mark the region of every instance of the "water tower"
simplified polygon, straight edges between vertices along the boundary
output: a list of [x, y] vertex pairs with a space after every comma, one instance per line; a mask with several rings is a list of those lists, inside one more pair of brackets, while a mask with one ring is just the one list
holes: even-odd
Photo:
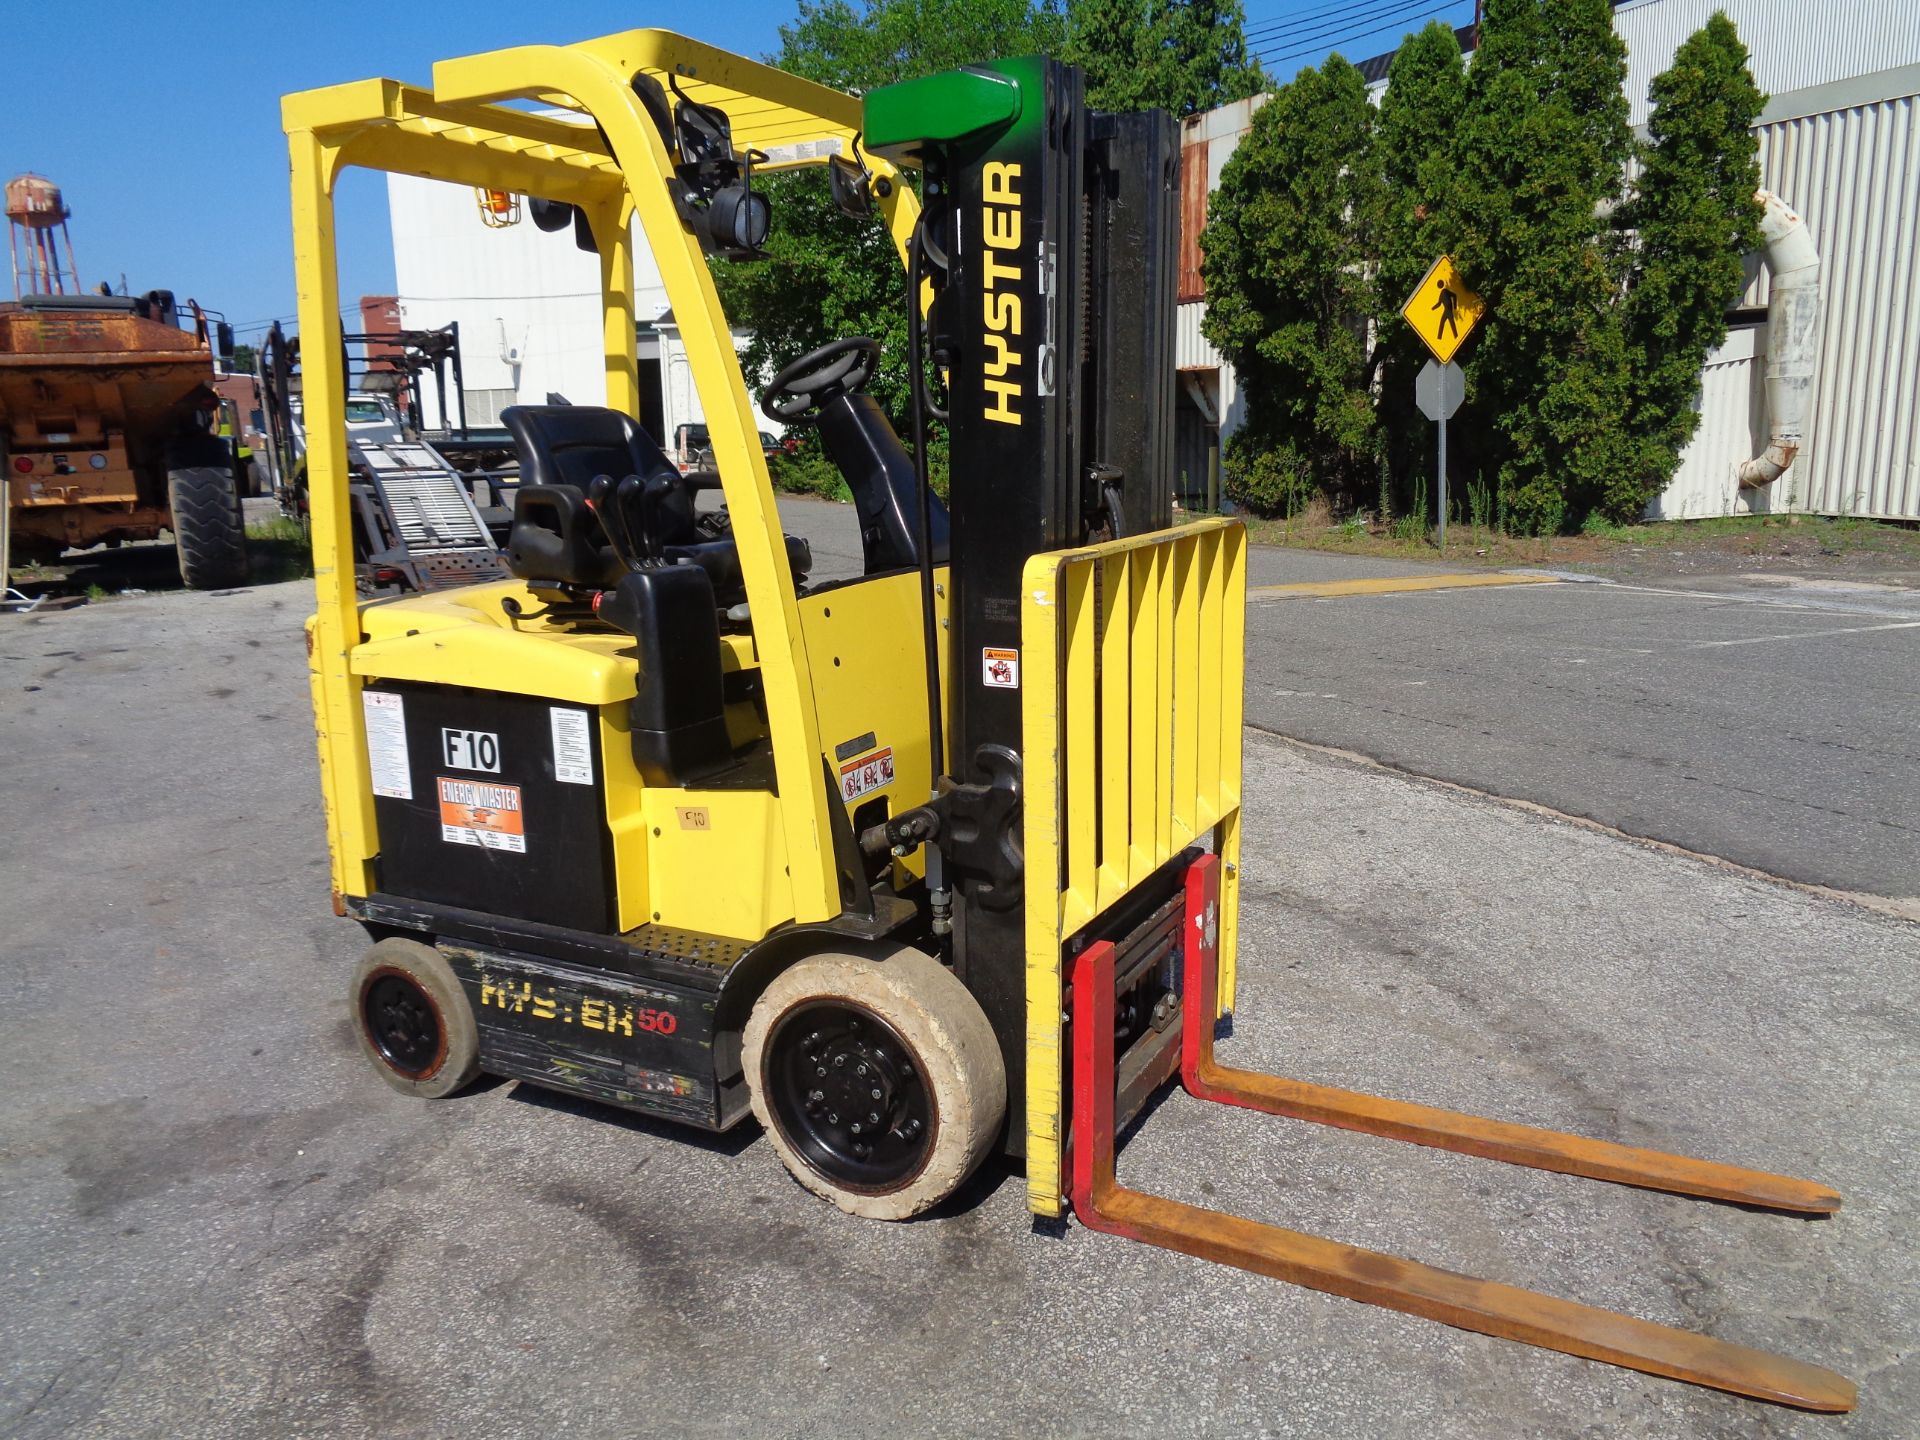
[[[70, 213], [57, 186], [43, 177], [28, 172], [7, 182], [4, 195], [16, 300], [25, 294], [79, 294], [80, 290], [67, 223]], [[60, 263], [59, 246], [65, 243], [66, 265]]]

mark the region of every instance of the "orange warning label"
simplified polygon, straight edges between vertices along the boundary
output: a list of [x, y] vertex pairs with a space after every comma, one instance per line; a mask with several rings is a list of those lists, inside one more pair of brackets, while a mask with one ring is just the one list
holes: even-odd
[[520, 787], [474, 780], [437, 777], [438, 795], [443, 842], [522, 853], [526, 850]]

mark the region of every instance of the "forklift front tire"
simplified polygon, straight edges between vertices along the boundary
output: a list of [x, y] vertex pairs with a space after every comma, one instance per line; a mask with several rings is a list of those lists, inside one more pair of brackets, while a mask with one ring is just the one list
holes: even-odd
[[451, 966], [433, 947], [413, 940], [393, 936], [373, 944], [356, 967], [351, 988], [352, 1018], [362, 1049], [383, 1079], [400, 1092], [422, 1098], [443, 1098], [468, 1085], [479, 1072], [477, 1026], [469, 1004]]
[[986, 1157], [1000, 1130], [1006, 1107], [1006, 1076], [998, 1043], [978, 1002], [946, 968], [920, 951], [903, 948], [878, 958], [823, 953], [801, 961], [777, 977], [754, 1005], [743, 1036], [743, 1062], [754, 1112], [779, 1156], [800, 1184], [851, 1214], [886, 1220], [904, 1220], [937, 1204], [961, 1185]]

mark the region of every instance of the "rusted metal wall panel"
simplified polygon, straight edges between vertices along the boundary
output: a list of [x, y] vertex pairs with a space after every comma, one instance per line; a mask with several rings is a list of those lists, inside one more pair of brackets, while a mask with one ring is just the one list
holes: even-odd
[[1181, 158], [1181, 182], [1179, 268], [1177, 299], [1180, 304], [1199, 301], [1205, 296], [1201, 274], [1202, 253], [1199, 240], [1206, 221], [1208, 194], [1208, 141], [1183, 144]]

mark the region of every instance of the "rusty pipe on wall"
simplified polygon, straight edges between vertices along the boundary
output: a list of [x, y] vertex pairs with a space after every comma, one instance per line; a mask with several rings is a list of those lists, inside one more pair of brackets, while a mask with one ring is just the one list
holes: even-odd
[[1770, 277], [1767, 355], [1765, 373], [1769, 442], [1763, 453], [1737, 466], [1738, 483], [1745, 488], [1761, 488], [1777, 480], [1793, 463], [1802, 446], [1817, 355], [1820, 302], [1820, 258], [1803, 218], [1777, 195], [1761, 189], [1754, 198], [1764, 209], [1761, 225]]

